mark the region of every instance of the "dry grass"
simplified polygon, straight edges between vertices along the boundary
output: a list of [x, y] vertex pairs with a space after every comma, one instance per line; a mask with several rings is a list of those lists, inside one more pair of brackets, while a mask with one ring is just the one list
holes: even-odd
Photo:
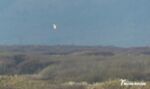
[[0, 79], [0, 89], [149, 89], [150, 87], [150, 81], [149, 83], [148, 81], [146, 86], [122, 86], [120, 85], [120, 81], [118, 80], [109, 81], [98, 83], [89, 84], [85, 82], [68, 82], [61, 84], [52, 84], [47, 80], [37, 80], [31, 79], [27, 77], [23, 76], [1, 76]]

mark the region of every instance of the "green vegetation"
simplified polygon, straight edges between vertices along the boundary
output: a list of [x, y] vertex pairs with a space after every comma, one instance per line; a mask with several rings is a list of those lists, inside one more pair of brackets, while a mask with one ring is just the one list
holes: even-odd
[[[126, 48], [108, 47], [94, 46], [96, 47], [84, 46], [7, 46], [0, 46], [0, 75], [2, 76], [0, 80], [0, 89], [137, 89], [136, 87], [124, 87], [120, 86], [117, 79], [127, 79], [135, 81], [144, 81], [148, 83], [148, 85], [139, 89], [148, 89], [149, 85], [150, 77], [150, 48], [148, 47]], [[86, 81], [89, 85], [76, 85], [72, 86], [68, 85], [61, 85], [64, 83], [70, 81], [79, 82]], [[99, 85], [94, 85], [97, 81]]]

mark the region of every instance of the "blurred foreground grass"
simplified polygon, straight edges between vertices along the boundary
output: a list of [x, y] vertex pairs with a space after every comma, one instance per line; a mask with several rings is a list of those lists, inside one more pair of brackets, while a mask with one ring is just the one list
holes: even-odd
[[82, 82], [79, 83], [75, 82], [69, 82], [58, 84], [50, 83], [49, 80], [44, 80], [34, 79], [30, 77], [31, 78], [24, 76], [0, 76], [0, 89], [150, 89], [150, 81], [149, 83], [148, 81], [146, 86], [121, 86], [121, 84], [120, 80], [114, 80], [103, 82], [88, 84], [90, 83]]

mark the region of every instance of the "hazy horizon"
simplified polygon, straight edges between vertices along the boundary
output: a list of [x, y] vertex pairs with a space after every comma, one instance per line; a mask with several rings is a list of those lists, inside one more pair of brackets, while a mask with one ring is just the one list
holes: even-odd
[[[110, 46], [125, 47], [150, 46], [150, 40], [149, 42], [150, 34], [150, 17], [149, 19], [150, 13], [149, 11], [150, 5], [149, 6], [150, 0], [91, 0], [75, 0], [77, 1], [71, 0], [31, 0], [1, 0], [0, 3], [0, 45], [89, 45], [93, 46], [95, 45]], [[53, 23], [57, 25], [57, 30], [54, 31], [52, 27]]]

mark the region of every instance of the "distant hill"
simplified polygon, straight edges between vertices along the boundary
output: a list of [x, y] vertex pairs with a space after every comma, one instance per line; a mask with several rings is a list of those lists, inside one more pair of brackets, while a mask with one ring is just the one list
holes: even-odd
[[81, 81], [85, 81], [92, 82], [108, 80], [108, 79], [125, 78], [135, 80], [150, 80], [149, 73], [150, 75], [149, 67], [150, 69], [150, 47], [139, 47], [125, 48], [109, 46], [82, 46], [66, 45], [46, 46], [38, 45], [40, 46], [29, 45], [27, 46], [0, 46], [0, 74], [3, 75], [13, 75], [17, 74], [22, 75], [37, 75], [33, 78], [46, 79], [55, 80], [59, 82], [70, 81], [68, 80]]

